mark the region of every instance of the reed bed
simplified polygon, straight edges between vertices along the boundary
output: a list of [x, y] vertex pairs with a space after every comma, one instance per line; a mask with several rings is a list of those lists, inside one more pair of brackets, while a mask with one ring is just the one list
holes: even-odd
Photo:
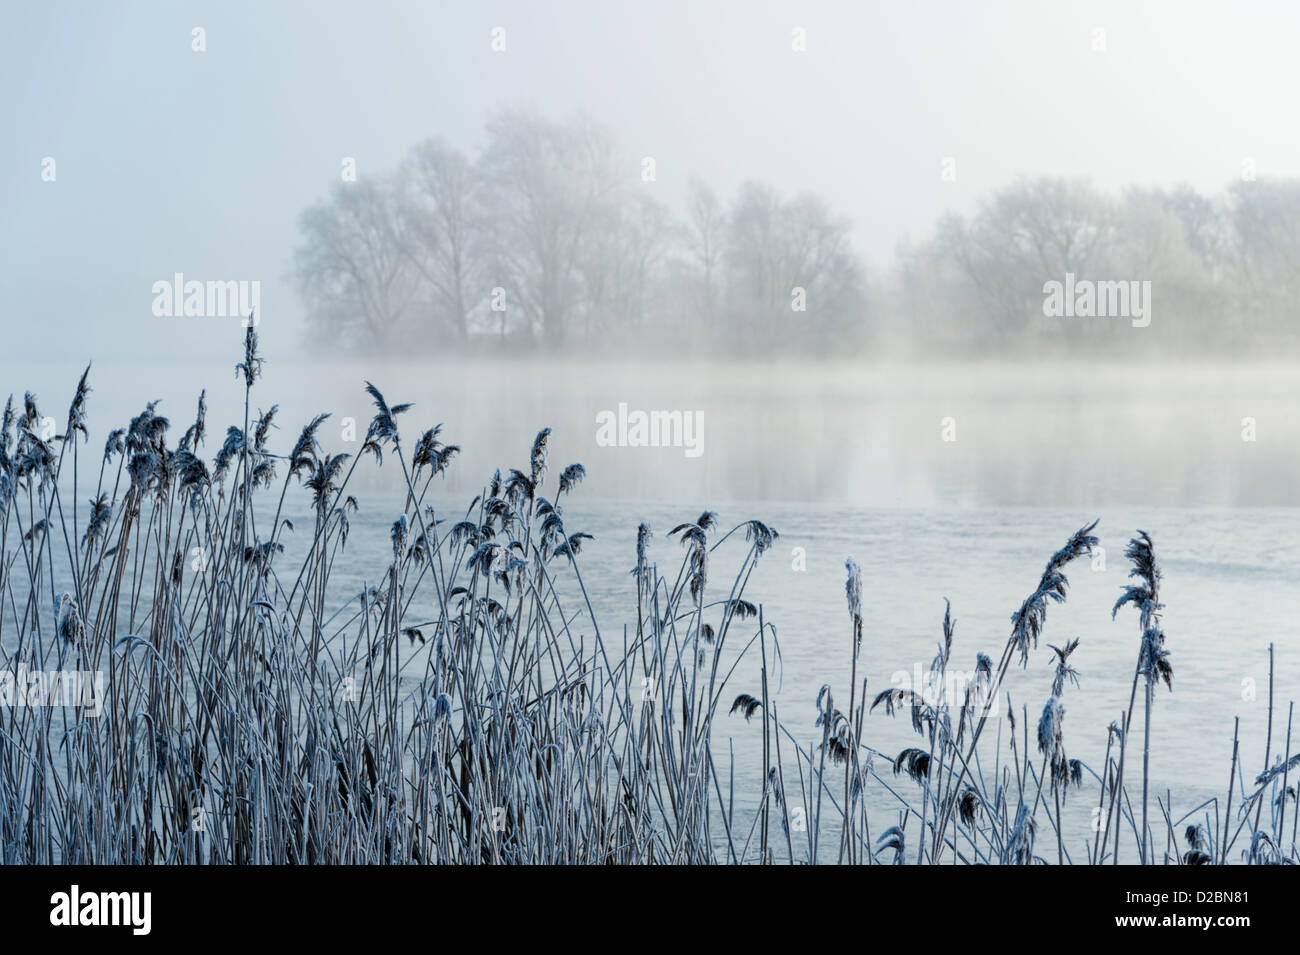
[[[868, 652], [859, 567], [847, 562], [844, 670], [798, 713], [780, 713], [768, 679], [780, 651], [775, 628], [745, 588], [778, 531], [755, 519], [725, 530], [709, 511], [668, 532], [682, 547], [680, 564], [664, 569], [648, 558], [652, 529], [641, 524], [631, 575], [636, 605], [610, 630], [596, 619], [581, 571], [584, 533], [566, 526], [563, 505], [586, 475], [581, 465], [551, 468], [547, 429], [538, 434], [523, 468], [495, 474], [462, 512], [439, 513], [432, 490], [459, 452], [436, 429], [403, 431], [410, 408], [367, 386], [376, 411], [357, 454], [326, 452], [318, 436], [325, 414], [307, 423], [287, 452], [268, 446], [276, 411], [251, 413], [264, 366], [250, 327], [237, 370], [246, 410], [208, 460], [205, 396], [180, 439], [152, 404], [109, 438], [101, 456], [87, 446], [88, 372], [79, 381], [61, 434], [43, 434], [35, 397], [5, 407], [0, 444], [0, 672], [90, 671], [104, 674], [99, 705], [0, 705], [0, 855], [7, 864], [395, 864], [399, 863], [766, 864], [1292, 863], [1297, 853], [1291, 714], [1274, 729], [1272, 676], [1266, 767], [1250, 774], [1234, 753], [1224, 797], [1177, 811], [1149, 779], [1150, 727], [1174, 674], [1160, 619], [1160, 573], [1151, 537], [1139, 531], [1128, 548], [1133, 580], [1113, 609], [1138, 612], [1131, 703], [1106, 732], [1106, 761], [1096, 768], [1068, 756], [1065, 717], [1064, 697], [1077, 685], [1073, 641], [1040, 649], [1050, 605], [1067, 599], [1069, 565], [1092, 552], [1094, 523], [1069, 536], [1014, 615], [1005, 646], [976, 660], [975, 679], [953, 700], [897, 687], [869, 697], [861, 663]], [[336, 580], [358, 503], [348, 488], [363, 458], [400, 472], [405, 498], [391, 528], [391, 559], [362, 593], [341, 597]], [[1009, 670], [1049, 651], [1055, 664], [1036, 725], [1027, 704], [995, 714]], [[888, 755], [867, 745], [866, 717], [873, 712], [910, 720], [918, 744]], [[736, 763], [725, 737], [744, 733], [761, 745], [760, 791], [736, 793]], [[1067, 799], [1095, 805], [1098, 824], [1085, 845], [1059, 825]], [[929, 676], [944, 686], [956, 624], [948, 612]], [[709, 577], [714, 551], [728, 547], [740, 569], [720, 584]], [[284, 515], [291, 499], [309, 503], [311, 526], [294, 528]], [[284, 544], [291, 533], [305, 552], [290, 564]], [[758, 672], [756, 686], [736, 686], [737, 672]]]

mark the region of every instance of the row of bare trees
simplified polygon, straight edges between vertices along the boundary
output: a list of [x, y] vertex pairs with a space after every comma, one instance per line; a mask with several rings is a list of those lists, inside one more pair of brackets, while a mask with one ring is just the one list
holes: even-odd
[[[679, 212], [668, 209], [637, 163], [620, 154], [606, 128], [584, 116], [557, 121], [529, 110], [500, 111], [488, 121], [483, 148], [472, 157], [436, 138], [416, 146], [401, 165], [387, 174], [338, 184], [330, 195], [303, 213], [293, 272], [322, 339], [377, 350], [480, 347], [645, 349], [681, 350], [701, 347], [733, 355], [850, 354], [887, 347], [947, 354], [1128, 349], [1188, 352], [1300, 347], [1300, 180], [1241, 181], [1212, 198], [1188, 188], [1133, 188], [1113, 197], [1080, 180], [1024, 179], [992, 194], [969, 216], [946, 215], [923, 243], [900, 247], [894, 266], [868, 286], [863, 262], [851, 246], [851, 226], [816, 195], [785, 197], [763, 183], [745, 182], [727, 202], [700, 180], [691, 181]], [[1153, 321], [1138, 338], [1125, 321], [1065, 321], [1044, 315], [1044, 285], [1070, 274], [1095, 281], [1151, 282]]]
[[863, 274], [849, 241], [849, 224], [833, 215], [827, 203], [807, 194], [787, 199], [765, 185], [747, 183], [727, 205], [706, 184], [693, 180], [680, 218], [654, 195], [653, 182], [643, 181], [637, 165], [619, 154], [606, 128], [583, 116], [557, 122], [527, 110], [505, 110], [489, 120], [483, 150], [473, 158], [437, 138], [417, 145], [400, 167], [383, 176], [338, 183], [330, 195], [302, 213], [293, 274], [316, 325], [333, 340], [381, 350], [425, 342], [494, 345], [500, 341], [546, 346], [673, 344], [722, 344], [744, 351], [783, 342], [812, 342], [864, 326]]
[[[1238, 181], [1211, 198], [1185, 186], [1170, 189], [1132, 188], [1112, 197], [1083, 180], [1024, 179], [992, 194], [968, 217], [946, 215], [924, 243], [900, 250], [886, 302], [889, 313], [901, 323], [925, 329], [926, 344], [938, 350], [1039, 350], [1047, 342], [1069, 351], [1132, 348], [1144, 352], [1221, 353], [1232, 351], [1260, 354], [1300, 344], [1300, 180]], [[1150, 281], [1153, 321], [1136, 336], [1127, 322], [1063, 320], [1043, 315], [1045, 282], [1063, 280], [1067, 272], [1095, 281]]]

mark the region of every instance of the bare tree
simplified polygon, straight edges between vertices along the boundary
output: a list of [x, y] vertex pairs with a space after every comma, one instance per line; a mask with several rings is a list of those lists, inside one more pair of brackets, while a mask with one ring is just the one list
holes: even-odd
[[[1087, 277], [1102, 260], [1101, 254], [1113, 234], [1113, 211], [1110, 203], [1085, 182], [1056, 179], [1025, 179], [996, 193], [982, 204], [970, 223], [958, 216], [946, 216], [940, 223], [934, 239], [939, 255], [952, 257], [969, 285], [969, 300], [974, 306], [973, 317], [984, 325], [993, 339], [1023, 334], [1041, 320], [1042, 290], [1045, 281], [1062, 280], [1067, 272]], [[1063, 328], [1078, 329], [1078, 323]]]
[[1297, 334], [1294, 320], [1296, 299], [1300, 297], [1300, 180], [1259, 180], [1235, 182], [1227, 190], [1227, 211], [1234, 263], [1233, 275], [1239, 318], [1243, 325], [1256, 334], [1265, 329], [1293, 338]]
[[684, 234], [686, 246], [699, 286], [697, 307], [708, 332], [714, 335], [717, 316], [728, 225], [726, 213], [716, 193], [701, 179], [693, 176], [688, 185]]
[[790, 287], [802, 287], [806, 291], [809, 328], [805, 330], [805, 337], [819, 338], [833, 337], [845, 342], [859, 332], [864, 317], [863, 270], [851, 244], [849, 222], [834, 215], [825, 201], [816, 195], [804, 193], [784, 205], [783, 215], [788, 224], [785, 234], [787, 281]]
[[665, 281], [664, 268], [675, 229], [671, 214], [665, 205], [642, 192], [622, 190], [614, 195], [615, 201], [607, 202], [593, 222], [581, 261], [582, 291], [581, 314], [585, 338], [592, 341], [598, 334], [613, 335], [626, 334], [643, 328], [651, 317]]
[[[743, 314], [732, 319], [743, 323], [748, 312], [750, 331], [769, 345], [782, 340], [809, 342], [831, 334], [842, 335], [862, 319], [862, 271], [850, 247], [848, 222], [833, 217], [824, 201], [807, 193], [785, 202], [771, 186], [751, 182], [741, 186], [728, 220], [727, 254], [730, 297]], [[797, 313], [793, 308], [798, 289], [806, 310]]]
[[411, 261], [430, 289], [435, 320], [450, 328], [462, 343], [469, 339], [471, 311], [488, 293], [483, 277], [485, 255], [480, 206], [481, 196], [476, 171], [467, 157], [438, 139], [429, 139], [414, 149], [403, 170], [402, 216], [404, 247]]
[[337, 184], [330, 197], [307, 209], [299, 218], [301, 241], [294, 254], [293, 275], [310, 310], [320, 320], [324, 328], [355, 343], [378, 348], [392, 343], [407, 319], [418, 291], [417, 274], [403, 248], [398, 200], [392, 183], [365, 181]]
[[[746, 182], [739, 189], [729, 217], [728, 258], [731, 274], [729, 283], [733, 322], [743, 321], [745, 312], [762, 328], [769, 326], [789, 300], [789, 289], [783, 289], [784, 282], [781, 241], [781, 200], [775, 190], [763, 183]], [[734, 309], [740, 309], [743, 314], [737, 315]]]
[[522, 305], [531, 327], [553, 346], [563, 341], [578, 304], [580, 289], [579, 272], [586, 239], [602, 203], [608, 199], [617, 181], [612, 145], [607, 130], [583, 116], [563, 123], [549, 121], [534, 112], [516, 109], [500, 112], [488, 123], [486, 147], [480, 162], [489, 197], [489, 223], [496, 253], [508, 273], [500, 282], [510, 298]]

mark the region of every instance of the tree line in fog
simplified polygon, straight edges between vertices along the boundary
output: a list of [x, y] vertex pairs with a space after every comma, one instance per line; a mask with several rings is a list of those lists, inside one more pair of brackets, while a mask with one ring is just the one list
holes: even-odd
[[[653, 161], [628, 162], [605, 127], [585, 116], [558, 121], [529, 110], [507, 109], [489, 119], [482, 149], [472, 156], [437, 138], [421, 143], [393, 171], [341, 183], [301, 215], [292, 270], [316, 334], [361, 350], [603, 350], [633, 354], [701, 347], [726, 355], [921, 353], [944, 355], [1017, 352], [1264, 353], [1300, 344], [1300, 180], [1241, 180], [1212, 197], [1188, 188], [1132, 188], [1112, 196], [1079, 179], [1022, 179], [987, 196], [969, 216], [946, 215], [922, 243], [900, 245], [890, 267], [871, 271], [851, 243], [853, 226], [824, 198], [807, 193], [788, 195], [760, 182], [747, 182], [727, 197], [697, 178], [689, 183], [682, 208], [671, 209], [647, 188]], [[1116, 319], [1045, 315], [1046, 286], [1068, 276], [1083, 282], [1150, 282], [1150, 325], [1140, 328]]]

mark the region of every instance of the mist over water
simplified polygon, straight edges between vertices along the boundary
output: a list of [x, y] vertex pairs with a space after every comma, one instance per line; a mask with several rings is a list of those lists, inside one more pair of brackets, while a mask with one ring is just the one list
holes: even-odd
[[[354, 418], [358, 438], [374, 412], [363, 383], [372, 380], [391, 402], [415, 403], [401, 423], [414, 435], [441, 421], [444, 440], [463, 449], [446, 478], [447, 491], [473, 496], [497, 469], [519, 466], [538, 430], [551, 426], [555, 460], [582, 462], [589, 470], [584, 495], [697, 507], [712, 502], [799, 501], [910, 508], [1016, 506], [1106, 508], [1118, 506], [1263, 507], [1300, 505], [1300, 369], [1290, 364], [1202, 364], [767, 362], [638, 362], [629, 358], [555, 361], [484, 357], [417, 360], [320, 358], [268, 352], [265, 379], [253, 389], [253, 413], [277, 403], [279, 437], [287, 444], [315, 413], [332, 413], [320, 436], [331, 453], [358, 451], [360, 442], [343, 440], [344, 418]], [[115, 361], [93, 365], [90, 424], [93, 446], [152, 401], [181, 429], [193, 419], [199, 390], [206, 387], [211, 424], [242, 426], [242, 386], [232, 373], [238, 352], [234, 341], [226, 353], [167, 362]], [[629, 410], [693, 412], [702, 416], [699, 457], [680, 447], [600, 447], [597, 416], [625, 404]], [[38, 396], [42, 413], [60, 420], [82, 366], [72, 361], [19, 361], [12, 355], [0, 362], [2, 378], [19, 399], [26, 388]], [[366, 467], [359, 476], [381, 487], [397, 479], [396, 472]]]

